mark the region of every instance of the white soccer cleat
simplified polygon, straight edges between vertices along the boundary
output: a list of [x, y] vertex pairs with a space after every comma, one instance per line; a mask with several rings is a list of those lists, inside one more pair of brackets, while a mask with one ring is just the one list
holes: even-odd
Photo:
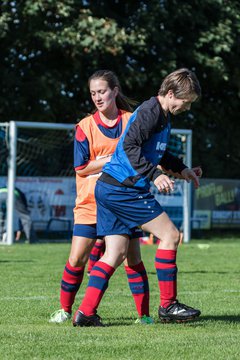
[[68, 314], [70, 313], [64, 311], [64, 309], [59, 309], [61, 310], [58, 310], [51, 314], [49, 322], [52, 323], [62, 323], [66, 321], [71, 319], [71, 314]]

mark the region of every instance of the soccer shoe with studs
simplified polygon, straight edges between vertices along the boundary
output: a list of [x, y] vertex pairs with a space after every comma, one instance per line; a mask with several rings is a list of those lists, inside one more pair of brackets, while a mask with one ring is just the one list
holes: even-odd
[[99, 315], [95, 314], [96, 315], [87, 316], [83, 314], [80, 310], [77, 310], [73, 318], [73, 326], [76, 327], [76, 326], [83, 327], [104, 327], [104, 325], [101, 321], [101, 319]]
[[162, 322], [173, 322], [171, 321], [178, 322], [185, 322], [193, 320], [198, 317], [201, 313], [200, 310], [195, 309], [184, 304], [182, 304], [177, 301], [174, 302], [174, 303], [170, 305], [166, 308], [164, 308], [160, 306], [158, 311], [159, 317]]
[[49, 322], [52, 323], [62, 323], [66, 321], [71, 319], [71, 314], [67, 312], [64, 311], [64, 309], [59, 309], [61, 310], [58, 310], [51, 314]]
[[149, 316], [143, 315], [145, 316], [143, 316], [135, 321], [135, 324], [148, 325], [150, 325], [154, 323], [154, 320]]

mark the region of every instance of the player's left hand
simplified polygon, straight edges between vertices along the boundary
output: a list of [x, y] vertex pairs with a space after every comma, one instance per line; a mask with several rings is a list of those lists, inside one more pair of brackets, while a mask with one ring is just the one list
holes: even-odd
[[199, 166], [193, 168], [192, 169], [195, 173], [197, 176], [197, 177], [201, 177], [203, 172], [202, 171], [201, 167]]
[[198, 188], [200, 184], [199, 182], [199, 178], [202, 174], [202, 169], [199, 167], [195, 167], [197, 168], [188, 169], [190, 168], [185, 168], [181, 173], [182, 177], [188, 182], [193, 181], [194, 185], [194, 186], [196, 189]]

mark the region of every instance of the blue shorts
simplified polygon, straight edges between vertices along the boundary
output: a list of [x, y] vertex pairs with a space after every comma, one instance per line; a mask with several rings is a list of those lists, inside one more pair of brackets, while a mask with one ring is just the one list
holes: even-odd
[[[102, 238], [100, 235], [98, 238], [97, 233], [97, 228], [96, 224], [74, 224], [73, 231], [73, 236], [85, 237], [91, 239], [95, 239]], [[139, 228], [135, 228], [131, 230], [130, 238], [138, 238], [143, 236], [143, 233], [141, 229]]]
[[95, 189], [95, 196], [97, 203], [97, 232], [99, 236], [123, 234], [131, 235], [131, 229], [144, 224], [152, 220], [163, 213], [163, 209], [150, 192], [143, 190], [125, 187], [120, 187], [103, 182], [98, 180]]
[[97, 233], [96, 224], [74, 224], [73, 231], [73, 236], [77, 236], [84, 237], [91, 239], [97, 239]]

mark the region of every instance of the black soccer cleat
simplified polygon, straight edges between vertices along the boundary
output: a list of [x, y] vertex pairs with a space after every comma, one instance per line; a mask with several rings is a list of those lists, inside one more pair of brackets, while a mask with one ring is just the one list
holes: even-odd
[[87, 316], [83, 314], [80, 310], [77, 310], [73, 318], [73, 325], [74, 327], [78, 326], [81, 327], [104, 327], [104, 325], [101, 321], [101, 320], [100, 316], [96, 314], [91, 316]]
[[170, 305], [166, 308], [164, 308], [160, 306], [159, 309], [158, 314], [161, 321], [162, 322], [176, 322], [180, 323], [181, 322], [185, 322], [193, 320], [198, 317], [201, 313], [200, 310], [195, 309], [184, 304], [182, 304], [177, 301], [174, 302], [174, 303]]

